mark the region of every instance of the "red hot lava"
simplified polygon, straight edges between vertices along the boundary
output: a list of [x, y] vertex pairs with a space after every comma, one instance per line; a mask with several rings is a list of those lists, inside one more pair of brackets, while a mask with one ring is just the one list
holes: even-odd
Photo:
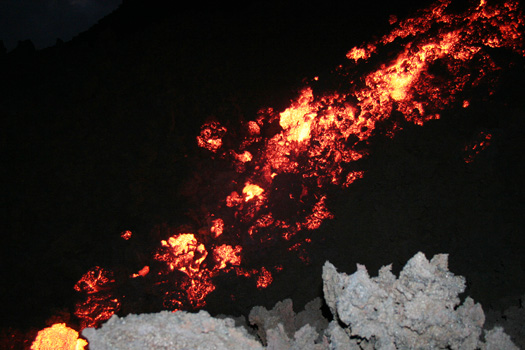
[[84, 350], [87, 343], [84, 339], [79, 339], [79, 335], [78, 332], [66, 326], [65, 323], [56, 323], [50, 327], [40, 330], [31, 346], [31, 350]]
[[[403, 21], [391, 20], [392, 31], [377, 40], [352, 49], [347, 53], [348, 63], [336, 69], [335, 74], [343, 83], [338, 92], [316, 93], [317, 77], [305, 87], [289, 107], [279, 113], [270, 108], [261, 110], [255, 119], [242, 125], [236, 135], [245, 135], [236, 140], [226, 127], [215, 121], [204, 124], [197, 138], [198, 146], [208, 150], [213, 158], [229, 162], [232, 176], [214, 190], [223, 195], [212, 210], [206, 209], [202, 215], [209, 225], [197, 230], [169, 230], [152, 258], [152, 263], [130, 277], [148, 279], [162, 290], [165, 308], [173, 310], [204, 307], [206, 295], [215, 289], [213, 277], [232, 270], [237, 276], [254, 277], [259, 288], [267, 288], [272, 282], [272, 273], [280, 270], [281, 266], [242, 267], [246, 244], [253, 242], [263, 245], [275, 242], [288, 245], [288, 250], [300, 253], [304, 261], [308, 261], [304, 247], [310, 240], [293, 241], [299, 231], [317, 229], [325, 220], [334, 217], [327, 205], [331, 188], [348, 187], [366, 174], [361, 170], [356, 170], [357, 161], [368, 155], [366, 147], [371, 138], [380, 135], [391, 137], [407, 122], [421, 125], [430, 120], [439, 119], [442, 109], [459, 105], [469, 107], [462, 100], [462, 91], [485, 84], [491, 86], [499, 68], [489, 54], [487, 48], [505, 48], [525, 57], [523, 35], [524, 17], [516, 1], [510, 1], [490, 7], [484, 0], [461, 14], [446, 12], [451, 1], [442, 0]], [[77, 284], [74, 289], [85, 292], [86, 300], [78, 304], [76, 314], [82, 321], [82, 326], [96, 326], [119, 310], [121, 301], [113, 291], [114, 281], [110, 271], [94, 267]], [[370, 62], [372, 57], [384, 57], [385, 51], [393, 58], [378, 65]], [[481, 149], [490, 140], [485, 137], [476, 148]], [[123, 239], [134, 239], [131, 235], [123, 234]]]

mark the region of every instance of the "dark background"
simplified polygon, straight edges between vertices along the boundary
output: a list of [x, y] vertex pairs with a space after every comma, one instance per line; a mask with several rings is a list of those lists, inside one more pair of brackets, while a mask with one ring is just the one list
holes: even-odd
[[[171, 1], [127, 1], [97, 24], [70, 41], [40, 51], [22, 44], [8, 54], [0, 54], [0, 113], [2, 117], [3, 181], [2, 259], [0, 301], [3, 328], [12, 327], [23, 330], [43, 327], [45, 320], [55, 314], [71, 312], [76, 297], [72, 287], [91, 266], [122, 266], [134, 273], [159, 241], [148, 234], [155, 224], [181, 225], [189, 220], [187, 213], [198, 200], [180, 194], [196, 167], [206, 163], [207, 153], [197, 148], [195, 138], [205, 120], [212, 115], [227, 125], [236, 125], [239, 119], [252, 120], [261, 107], [285, 108], [307, 78], [326, 75], [344, 60], [347, 50], [387, 31], [389, 14], [402, 17], [428, 4], [380, 3], [371, 1], [360, 4], [319, 2], [303, 3], [254, 2], [241, 5], [223, 2], [173, 6]], [[298, 309], [321, 292], [321, 265], [328, 259], [343, 272], [354, 273], [356, 263], [365, 264], [373, 276], [379, 267], [393, 262], [396, 272], [419, 250], [430, 258], [437, 253], [450, 253], [450, 271], [467, 277], [467, 293], [487, 309], [513, 306], [525, 290], [524, 199], [524, 79], [523, 58], [496, 49], [492, 54], [504, 69], [494, 95], [474, 90], [471, 107], [445, 110], [440, 120], [429, 122], [422, 127], [409, 125], [393, 139], [381, 138], [371, 146], [371, 156], [364, 163], [365, 177], [330, 199], [329, 205], [335, 216], [315, 232], [304, 233], [314, 238], [309, 250], [311, 263], [305, 266], [297, 256], [275, 257], [270, 250], [260, 253], [272, 264], [277, 258], [285, 267], [268, 289], [258, 290], [246, 282], [224, 278], [217, 280], [219, 288], [210, 295], [207, 308], [213, 313], [246, 314], [253, 305], [273, 306], [279, 300], [292, 297]], [[493, 134], [492, 145], [469, 165], [463, 161], [463, 148], [482, 130]], [[135, 233], [135, 248], [120, 238], [120, 232], [129, 229]], [[454, 3], [459, 10], [465, 3]]]
[[37, 50], [53, 46], [59, 41], [68, 41], [78, 34], [90, 28], [100, 19], [114, 10], [121, 4], [123, 0], [1, 0], [0, 5], [0, 37], [6, 50], [10, 51], [17, 47], [20, 41], [30, 40]]

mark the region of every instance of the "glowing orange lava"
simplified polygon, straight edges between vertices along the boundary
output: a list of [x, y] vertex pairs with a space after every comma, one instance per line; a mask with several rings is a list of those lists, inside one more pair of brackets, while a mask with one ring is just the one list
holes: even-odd
[[83, 339], [79, 339], [79, 335], [77, 331], [67, 327], [65, 323], [58, 323], [46, 328], [40, 330], [31, 346], [31, 350], [83, 350], [88, 343]]
[[146, 265], [140, 270], [136, 273], [131, 275], [132, 278], [136, 278], [140, 276], [140, 277], [144, 277], [148, 274], [150, 270], [149, 266]]
[[257, 280], [257, 288], [262, 289], [262, 288], [266, 288], [273, 282], [273, 278], [271, 273], [264, 267], [261, 267], [261, 272]]
[[132, 234], [132, 232], [128, 230], [121, 232], [121, 238], [123, 238], [125, 240], [129, 240], [131, 238]]
[[215, 153], [222, 145], [222, 137], [226, 132], [226, 128], [222, 126], [216, 122], [210, 122], [202, 126], [200, 135], [196, 138], [199, 146], [207, 149]]
[[193, 234], [189, 233], [182, 234], [170, 237], [167, 242], [166, 240], [161, 241], [161, 248], [154, 258], [159, 261], [165, 261], [171, 270], [176, 269], [187, 274], [189, 276], [199, 272], [200, 265], [208, 254], [203, 244], [199, 243]]
[[213, 233], [215, 237], [215, 238], [219, 236], [223, 233], [224, 227], [224, 222], [222, 219], [218, 218], [219, 219], [213, 220], [212, 225], [210, 229], [211, 233]]
[[238, 266], [241, 264], [241, 260], [240, 253], [242, 249], [241, 245], [234, 248], [232, 246], [224, 244], [224, 245], [219, 246], [214, 249], [214, 258], [218, 265], [215, 267], [218, 269], [224, 269], [229, 263], [233, 266]]
[[[155, 263], [147, 266], [131, 277], [151, 278], [164, 295], [163, 305], [168, 309], [197, 308], [204, 306], [206, 296], [216, 288], [212, 279], [220, 273], [232, 272], [236, 276], [256, 279], [257, 288], [266, 288], [274, 281], [271, 271], [280, 271], [281, 267], [243, 268], [247, 248], [274, 244], [284, 244], [286, 249], [297, 253], [303, 261], [308, 262], [305, 245], [311, 241], [296, 233], [306, 230], [315, 230], [334, 215], [330, 210], [330, 193], [346, 188], [366, 175], [359, 162], [369, 156], [368, 145], [377, 137], [393, 137], [408, 123], [422, 125], [431, 120], [437, 120], [444, 109], [451, 107], [468, 107], [471, 102], [465, 99], [464, 90], [480, 87], [491, 89], [500, 68], [491, 57], [489, 48], [505, 48], [525, 58], [523, 28], [525, 21], [517, 2], [509, 1], [499, 5], [489, 5], [484, 1], [460, 14], [448, 10], [451, 0], [442, 0], [404, 20], [391, 17], [392, 30], [381, 38], [348, 50], [346, 63], [338, 67], [334, 74], [341, 87], [337, 92], [318, 91], [322, 77], [316, 77], [302, 89], [289, 106], [280, 112], [270, 108], [261, 109], [254, 119], [243, 123], [233, 133], [217, 121], [206, 122], [196, 138], [198, 146], [210, 152], [210, 157], [231, 165], [215, 190], [219, 197], [216, 202], [202, 206], [202, 218], [195, 228], [167, 229], [153, 257]], [[87, 325], [94, 326], [119, 310], [120, 300], [108, 292], [113, 284], [113, 276], [107, 271], [96, 267], [78, 282], [74, 289], [85, 292], [88, 300], [77, 305], [76, 315]], [[477, 152], [489, 144], [490, 134], [482, 134], [465, 148], [465, 161], [470, 163]], [[231, 135], [244, 135], [236, 139]]]
[[245, 197], [245, 201], [248, 201], [254, 198], [260, 198], [264, 191], [262, 188], [257, 185], [247, 182], [244, 187], [242, 191]]
[[75, 314], [81, 321], [82, 328], [93, 327], [102, 322], [107, 320], [116, 312], [120, 309], [120, 300], [113, 295], [112, 285], [115, 281], [112, 272], [103, 268], [96, 266], [83, 275], [81, 279], [75, 284], [74, 289], [86, 295], [86, 300], [83, 302], [79, 302], [76, 306]]

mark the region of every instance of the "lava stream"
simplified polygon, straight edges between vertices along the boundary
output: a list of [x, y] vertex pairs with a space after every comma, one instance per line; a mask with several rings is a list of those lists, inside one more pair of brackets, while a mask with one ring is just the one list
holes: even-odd
[[[216, 121], [205, 123], [196, 139], [198, 146], [208, 151], [211, 158], [230, 164], [224, 171], [224, 182], [212, 190], [219, 197], [215, 203], [204, 203], [199, 227], [190, 229], [186, 227], [161, 229], [164, 237], [148, 265], [129, 278], [146, 281], [153, 294], [163, 296], [163, 307], [172, 310], [202, 308], [205, 304], [206, 296], [216, 288], [212, 280], [220, 274], [231, 273], [239, 278], [253, 278], [260, 289], [272, 284], [272, 274], [281, 270], [280, 266], [243, 267], [243, 263], [256, 246], [284, 245], [292, 252], [304, 251], [310, 238], [298, 240], [298, 232], [318, 229], [324, 221], [334, 217], [329, 208], [330, 195], [335, 189], [346, 188], [367, 174], [359, 166], [359, 160], [369, 156], [368, 147], [375, 137], [392, 137], [408, 123], [420, 125], [439, 118], [441, 110], [458, 106], [469, 107], [463, 98], [464, 91], [478, 87], [492, 89], [500, 68], [490, 56], [490, 49], [504, 48], [524, 57], [523, 32], [524, 18], [517, 2], [511, 1], [492, 6], [482, 1], [461, 14], [446, 12], [451, 0], [438, 2], [403, 21], [392, 20], [393, 29], [381, 38], [352, 49], [347, 53], [348, 63], [335, 68], [333, 80], [340, 82], [338, 91], [317, 91], [320, 78], [312, 79], [286, 109], [280, 112], [270, 108], [262, 109], [254, 119], [240, 125], [234, 133]], [[127, 295], [119, 295], [117, 286], [127, 281], [116, 281], [110, 270], [95, 268], [85, 275], [75, 288], [84, 293], [85, 300], [78, 304], [76, 314], [82, 321], [82, 327], [94, 327], [120, 311]], [[478, 141], [477, 150], [486, 147], [490, 138]], [[122, 238], [131, 241], [135, 238], [126, 231]]]

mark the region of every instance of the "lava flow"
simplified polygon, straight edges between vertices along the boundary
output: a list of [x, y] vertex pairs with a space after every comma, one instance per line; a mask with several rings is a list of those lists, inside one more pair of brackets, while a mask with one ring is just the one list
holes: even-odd
[[[196, 144], [207, 151], [211, 158], [227, 165], [214, 174], [216, 187], [202, 189], [215, 195], [202, 198], [219, 198], [216, 202], [204, 199], [198, 224], [177, 228], [157, 227], [157, 234], [163, 237], [149, 264], [127, 278], [146, 281], [154, 295], [161, 296], [163, 308], [174, 310], [203, 308], [207, 295], [216, 288], [213, 278], [226, 272], [241, 278], [252, 278], [259, 288], [267, 288], [272, 282], [272, 274], [282, 270], [281, 266], [242, 266], [245, 261], [260, 248], [278, 244], [291, 252], [302, 252], [311, 240], [298, 232], [318, 229], [325, 220], [335, 217], [329, 209], [330, 195], [337, 189], [346, 188], [366, 174], [359, 166], [359, 160], [369, 156], [368, 146], [374, 137], [392, 137], [408, 123], [420, 125], [440, 118], [440, 111], [458, 106], [469, 107], [463, 91], [476, 88], [492, 89], [500, 68], [491, 57], [490, 50], [503, 47], [524, 58], [523, 32], [524, 18], [517, 2], [511, 1], [492, 6], [483, 0], [460, 15], [447, 10], [452, 1], [440, 1], [403, 21], [391, 20], [392, 30], [381, 38], [352, 49], [347, 54], [347, 63], [336, 68], [333, 75], [339, 86], [336, 92], [317, 91], [320, 78], [312, 79], [286, 109], [278, 112], [271, 108], [261, 109], [255, 119], [241, 124], [237, 130], [230, 130], [215, 120], [203, 125]], [[76, 306], [76, 315], [82, 322], [82, 327], [96, 326], [121, 310], [127, 296], [118, 292], [118, 286], [126, 283], [117, 280], [111, 271], [97, 267], [87, 273], [74, 287], [87, 298]], [[488, 145], [491, 135], [481, 134], [476, 151]], [[133, 240], [133, 235], [128, 231], [121, 236], [127, 240]], [[381, 63], [376, 63], [385, 56], [390, 57]], [[465, 161], [473, 161], [469, 155]]]

